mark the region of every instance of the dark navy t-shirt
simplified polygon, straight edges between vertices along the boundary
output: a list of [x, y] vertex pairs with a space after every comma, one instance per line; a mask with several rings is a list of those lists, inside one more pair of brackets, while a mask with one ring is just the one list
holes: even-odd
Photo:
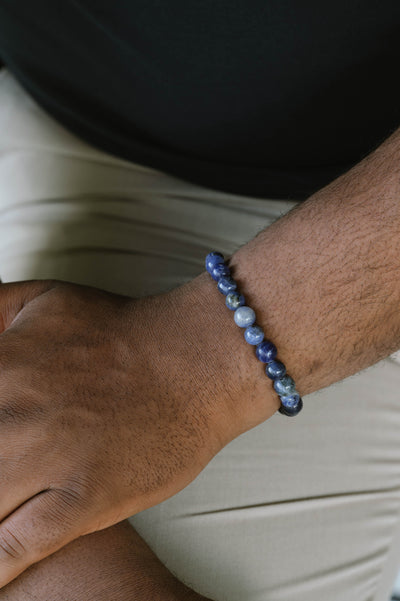
[[81, 138], [110, 153], [208, 187], [240, 194], [269, 198], [304, 199], [358, 162], [400, 125], [400, 0], [336, 0], [330, 3], [313, 0], [0, 0], [0, 57], [42, 107]]

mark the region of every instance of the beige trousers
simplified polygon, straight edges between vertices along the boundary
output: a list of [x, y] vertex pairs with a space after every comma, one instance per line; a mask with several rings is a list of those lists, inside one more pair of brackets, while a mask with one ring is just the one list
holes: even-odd
[[[194, 589], [219, 601], [388, 601], [400, 563], [400, 364], [395, 354], [361, 373], [304, 398], [304, 411], [292, 420], [277, 413], [263, 424], [236, 439], [219, 453], [193, 483], [174, 497], [131, 518], [131, 522], [172, 572]], [[68, 280], [134, 296], [146, 295], [173, 288], [201, 273], [205, 255], [214, 248], [229, 254], [295, 204], [271, 199], [255, 199], [213, 191], [100, 152], [65, 130], [37, 106], [8, 71], [0, 72], [0, 274], [4, 281], [49, 278]]]

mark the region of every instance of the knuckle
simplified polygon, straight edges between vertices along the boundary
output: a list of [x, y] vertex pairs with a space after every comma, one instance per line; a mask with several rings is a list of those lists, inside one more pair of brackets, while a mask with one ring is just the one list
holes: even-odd
[[57, 287], [61, 283], [57, 280], [49, 279], [37, 280], [29, 280], [20, 282], [16, 282], [15, 285], [20, 287], [25, 293], [25, 301], [30, 300], [32, 296], [40, 295], [47, 291]]
[[63, 322], [60, 322], [60, 315], [63, 320], [67, 314], [68, 316], [68, 320], [71, 320], [75, 311], [75, 307], [77, 303], [77, 296], [76, 289], [79, 288], [72, 284], [62, 283], [54, 288], [50, 291], [51, 297], [51, 307], [49, 307], [49, 316], [56, 320], [56, 324], [60, 327]]
[[0, 533], [0, 560], [8, 563], [15, 564], [20, 562], [26, 559], [27, 553], [26, 549], [21, 539], [8, 528], [4, 527]]
[[74, 512], [79, 505], [81, 501], [81, 495], [80, 491], [70, 487], [59, 490], [59, 504], [66, 509]]
[[69, 500], [69, 502], [73, 503], [82, 507], [88, 503], [92, 498], [95, 487], [94, 483], [90, 482], [86, 473], [75, 477], [70, 478], [67, 484], [64, 488], [63, 493], [64, 497]]
[[83, 512], [87, 504], [87, 492], [85, 484], [76, 480], [56, 489], [52, 489], [51, 492], [54, 496], [54, 510], [57, 516], [58, 520], [62, 520], [66, 524], [67, 522], [76, 520]]

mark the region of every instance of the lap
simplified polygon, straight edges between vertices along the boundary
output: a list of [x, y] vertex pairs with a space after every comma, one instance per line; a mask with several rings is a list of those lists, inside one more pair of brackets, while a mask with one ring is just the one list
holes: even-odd
[[[387, 601], [398, 567], [400, 552], [400, 409], [397, 392], [400, 386], [400, 364], [394, 355], [350, 378], [304, 398], [304, 411], [292, 420], [277, 413], [271, 419], [234, 440], [217, 455], [194, 482], [172, 498], [131, 518], [133, 525], [172, 572], [200, 592], [222, 601], [281, 601], [291, 598], [310, 601]], [[0, 80], [0, 272], [4, 281], [49, 278], [62, 279], [134, 296], [152, 294], [173, 288], [203, 272], [204, 255], [212, 248], [230, 254], [296, 203], [242, 197], [210, 190], [100, 152], [73, 136], [41, 111], [9, 73], [3, 70]]]

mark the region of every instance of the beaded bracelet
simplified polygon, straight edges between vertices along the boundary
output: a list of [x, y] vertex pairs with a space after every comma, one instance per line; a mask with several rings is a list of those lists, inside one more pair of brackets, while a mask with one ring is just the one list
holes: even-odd
[[206, 270], [217, 283], [218, 290], [226, 296], [225, 303], [228, 308], [234, 311], [234, 321], [240, 327], [245, 328], [244, 335], [246, 342], [256, 347], [255, 352], [256, 356], [261, 362], [266, 364], [265, 373], [273, 381], [273, 385], [281, 401], [280, 413], [287, 416], [295, 416], [300, 412], [303, 406], [303, 401], [296, 389], [294, 380], [287, 374], [285, 365], [276, 359], [277, 349], [273, 343], [265, 339], [264, 333], [261, 327], [255, 323], [256, 317], [255, 312], [249, 307], [245, 305], [245, 299], [237, 289], [237, 284], [232, 277], [229, 266], [225, 262], [222, 254], [218, 252], [212, 252], [207, 255], [205, 262]]

